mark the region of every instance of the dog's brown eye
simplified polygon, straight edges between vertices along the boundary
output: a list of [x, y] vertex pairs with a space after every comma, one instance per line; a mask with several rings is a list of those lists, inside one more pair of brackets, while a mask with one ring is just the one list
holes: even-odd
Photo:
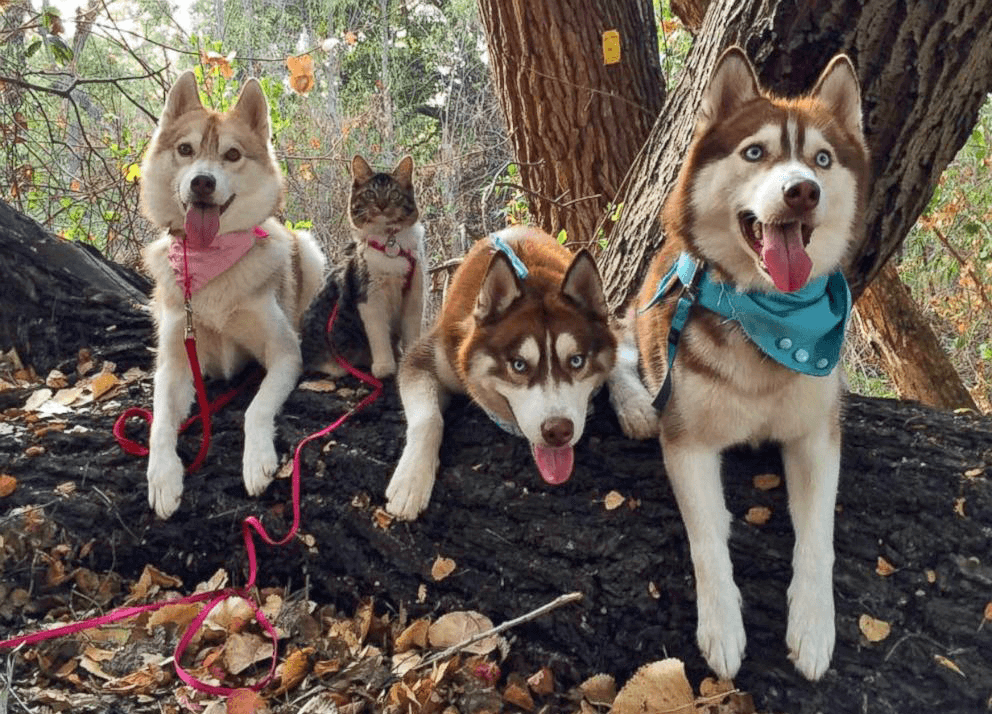
[[238, 161], [241, 157], [241, 152], [235, 148], [231, 148], [224, 154], [224, 158], [228, 161], [233, 162]]
[[513, 371], [519, 374], [526, 372], [528, 366], [526, 360], [518, 357], [510, 360], [510, 366]]
[[177, 145], [177, 153], [181, 156], [187, 157], [193, 155], [193, 148], [191, 144], [185, 142]]

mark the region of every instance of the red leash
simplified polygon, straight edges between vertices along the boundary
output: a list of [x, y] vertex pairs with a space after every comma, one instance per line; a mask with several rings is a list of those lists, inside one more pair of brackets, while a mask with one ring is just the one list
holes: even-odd
[[[287, 544], [298, 532], [301, 520], [301, 452], [305, 445], [334, 431], [349, 418], [375, 401], [382, 394], [382, 381], [356, 368], [339, 356], [335, 356], [336, 361], [347, 372], [372, 388], [372, 392], [331, 424], [303, 438], [295, 448], [291, 483], [293, 519], [289, 533], [277, 540], [269, 535], [257, 517], [251, 515], [242, 522], [242, 535], [249, 561], [249, 578], [244, 586], [197, 594], [177, 599], [140, 606], [120, 608], [102, 616], [31, 634], [0, 641], [0, 649], [17, 647], [22, 644], [32, 644], [109, 624], [170, 605], [195, 603], [209, 601], [193, 620], [177, 644], [173, 657], [176, 673], [182, 681], [195, 689], [217, 696], [229, 696], [238, 690], [234, 688], [210, 685], [196, 679], [180, 664], [182, 655], [213, 609], [229, 597], [240, 597], [252, 607], [256, 620], [273, 641], [273, 654], [268, 674], [248, 689], [259, 691], [271, 681], [277, 668], [278, 635], [249, 591], [255, 586], [258, 572], [257, 555], [253, 532], [269, 545], [278, 546]], [[238, 390], [223, 395], [211, 404], [207, 398], [191, 328], [191, 314], [188, 310], [186, 348], [194, 378], [200, 412], [185, 423], [183, 429], [197, 419], [202, 419], [204, 432], [200, 450], [190, 470], [195, 470], [201, 464], [209, 445], [210, 416], [231, 399]], [[147, 420], [151, 422], [151, 413], [144, 409], [130, 408], [118, 419], [114, 427], [114, 434], [126, 452], [138, 455], [147, 455], [147, 448], [123, 436], [123, 422], [129, 416], [148, 414]], [[336, 303], [328, 320], [326, 331], [329, 335], [338, 314]]]

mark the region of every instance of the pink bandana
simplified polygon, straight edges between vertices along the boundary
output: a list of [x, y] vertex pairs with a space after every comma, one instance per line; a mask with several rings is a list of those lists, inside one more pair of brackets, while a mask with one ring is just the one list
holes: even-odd
[[170, 245], [168, 256], [179, 287], [190, 294], [199, 290], [211, 280], [229, 268], [254, 246], [256, 238], [264, 238], [269, 234], [258, 225], [250, 230], [233, 232], [217, 235], [205, 241], [192, 238], [198, 233], [187, 231], [185, 237], [177, 237]]

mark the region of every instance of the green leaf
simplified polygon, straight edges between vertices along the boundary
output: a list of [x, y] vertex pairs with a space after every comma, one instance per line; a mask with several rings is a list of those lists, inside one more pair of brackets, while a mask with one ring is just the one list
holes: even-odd
[[34, 55], [37, 51], [42, 45], [42, 41], [40, 38], [34, 40], [28, 47], [25, 52], [25, 58], [29, 58]]
[[557, 235], [557, 241], [560, 245], [564, 245], [567, 240], [567, 234], [565, 229], [561, 229]]

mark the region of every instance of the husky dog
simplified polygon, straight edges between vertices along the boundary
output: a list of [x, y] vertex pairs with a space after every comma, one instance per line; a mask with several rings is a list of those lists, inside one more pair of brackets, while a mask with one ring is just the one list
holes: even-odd
[[143, 212], [164, 234], [144, 250], [144, 261], [155, 282], [152, 307], [157, 326], [157, 351], [148, 470], [149, 502], [159, 516], [167, 519], [179, 506], [183, 484], [183, 466], [176, 452], [178, 428], [195, 395], [192, 374], [183, 343], [189, 317], [185, 304], [186, 292], [191, 293], [191, 317], [201, 369], [206, 375], [231, 378], [252, 358], [266, 368], [266, 374], [245, 416], [244, 482], [249, 495], [261, 494], [279, 464], [273, 443], [274, 417], [296, 383], [302, 367], [297, 331], [303, 311], [321, 286], [325, 261], [321, 250], [308, 234], [291, 232], [273, 217], [281, 205], [284, 185], [271, 145], [268, 107], [258, 81], [248, 79], [232, 111], [221, 115], [202, 106], [193, 73], [185, 72], [168, 93], [166, 105], [142, 165], [141, 198]]
[[428, 504], [438, 466], [443, 427], [443, 412], [451, 394], [467, 394], [506, 431], [528, 439], [540, 474], [548, 484], [561, 484], [570, 477], [574, 462], [573, 447], [583, 433], [590, 396], [604, 382], [615, 361], [616, 338], [611, 331], [600, 277], [590, 254], [584, 250], [574, 255], [538, 229], [513, 227], [476, 242], [456, 272], [436, 325], [407, 352], [400, 366], [398, 386], [407, 421], [406, 444], [386, 491], [388, 512], [404, 520], [414, 520]]
[[[425, 273], [423, 253], [424, 228], [420, 222], [412, 181], [413, 159], [409, 156], [402, 159], [391, 173], [374, 172], [362, 156], [353, 157], [349, 216], [354, 233], [343, 260], [333, 267], [324, 286], [307, 311], [302, 330], [302, 349], [306, 366], [336, 375], [344, 372], [335, 359], [339, 357], [356, 366], [370, 366], [376, 378], [395, 374], [397, 352], [407, 349], [420, 337], [423, 319]], [[326, 335], [328, 317], [336, 309], [332, 334]]]
[[[631, 390], [637, 374], [619, 374], [621, 399], [613, 399], [626, 430], [640, 439], [659, 426], [664, 461], [687, 531], [697, 586], [698, 643], [710, 667], [723, 679], [736, 675], [746, 646], [739, 589], [734, 584], [728, 546], [731, 517], [724, 503], [720, 479], [722, 450], [737, 443], [780, 442], [796, 539], [786, 639], [794, 664], [807, 679], [819, 679], [829, 666], [835, 639], [832, 581], [834, 512], [840, 462], [841, 379], [836, 365], [851, 300], [840, 268], [861, 231], [869, 162], [862, 129], [859, 85], [850, 59], [840, 54], [825, 68], [809, 95], [791, 100], [764, 93], [743, 50], [732, 47], [721, 56], [705, 93], [691, 147], [663, 213], [667, 244], [653, 260], [633, 311], [634, 333], [648, 390]], [[656, 424], [641, 418], [653, 394], [660, 413]]]

